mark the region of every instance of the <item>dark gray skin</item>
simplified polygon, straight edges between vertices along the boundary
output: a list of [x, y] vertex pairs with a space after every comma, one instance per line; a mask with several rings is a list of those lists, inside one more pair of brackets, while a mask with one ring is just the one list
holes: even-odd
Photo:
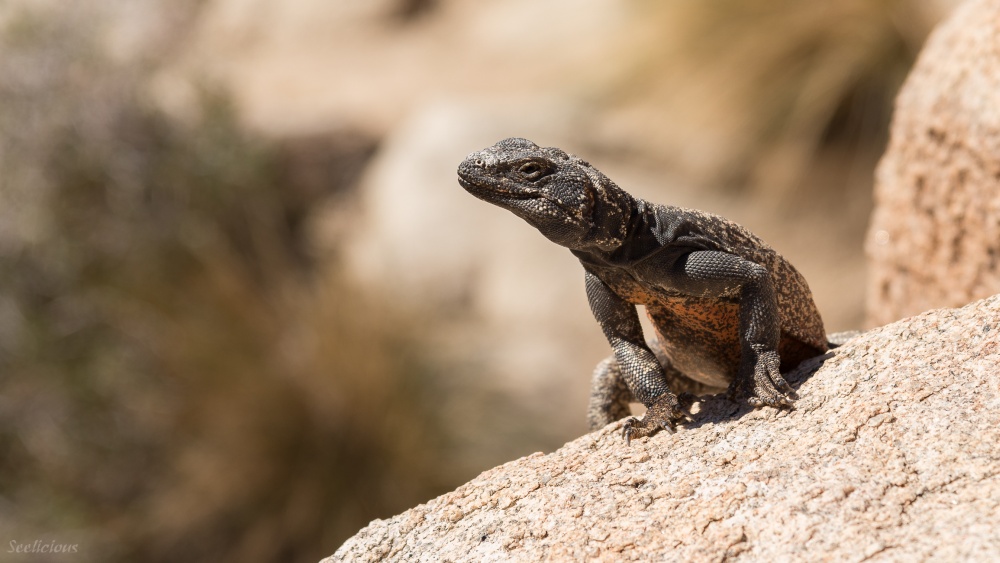
[[[648, 407], [643, 419], [629, 418], [622, 428], [626, 440], [651, 434], [661, 428], [673, 431], [676, 422], [687, 416], [675, 393], [681, 391], [701, 392], [728, 386], [730, 397], [757, 406], [791, 406], [794, 393], [781, 374], [805, 359], [826, 352], [828, 344], [820, 317], [804, 278], [781, 256], [748, 230], [719, 216], [688, 209], [652, 204], [630, 196], [588, 163], [557, 148], [542, 148], [525, 139], [512, 138], [470, 155], [458, 168], [459, 182], [472, 195], [509, 210], [538, 229], [547, 238], [570, 249], [584, 267], [587, 294], [593, 313], [615, 353], [595, 370], [589, 415], [592, 430], [629, 415], [628, 402], [635, 400]], [[647, 346], [635, 306], [644, 304], [657, 334]]]

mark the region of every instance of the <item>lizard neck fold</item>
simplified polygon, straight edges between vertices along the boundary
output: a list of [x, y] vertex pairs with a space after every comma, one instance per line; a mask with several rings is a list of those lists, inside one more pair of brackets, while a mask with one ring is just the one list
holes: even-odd
[[[645, 201], [634, 197], [625, 192], [609, 181], [604, 187], [607, 199], [596, 198], [593, 225], [592, 229], [584, 239], [585, 245], [571, 250], [583, 263], [603, 266], [624, 266], [640, 260], [661, 247], [654, 233], [656, 219], [653, 207]], [[591, 241], [599, 241], [611, 244], [596, 244]]]
[[629, 231], [637, 209], [637, 200], [597, 170], [585, 162], [579, 162], [591, 183], [588, 190], [591, 203], [588, 218], [591, 227], [573, 250], [607, 253], [614, 252], [623, 245], [628, 238]]

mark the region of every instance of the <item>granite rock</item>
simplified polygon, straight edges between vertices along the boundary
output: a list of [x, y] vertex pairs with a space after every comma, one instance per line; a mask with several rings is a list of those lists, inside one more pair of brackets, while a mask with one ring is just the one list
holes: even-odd
[[487, 471], [457, 489], [389, 519], [373, 521], [325, 561], [427, 561], [656, 560], [710, 561], [731, 560], [990, 560], [1000, 558], [1000, 312], [1000, 295], [959, 308], [935, 310], [864, 333], [829, 354], [805, 362], [789, 375], [801, 396], [793, 411], [742, 408], [720, 396], [706, 398], [695, 406], [694, 419], [673, 435], [663, 433], [626, 444], [620, 437], [620, 421], [573, 441], [550, 454], [536, 453]]
[[932, 34], [897, 99], [890, 142], [876, 172], [875, 207], [866, 243], [869, 267], [867, 301], [868, 325], [875, 326], [936, 307], [954, 307], [1000, 292], [1000, 2], [972, 0], [964, 4]]

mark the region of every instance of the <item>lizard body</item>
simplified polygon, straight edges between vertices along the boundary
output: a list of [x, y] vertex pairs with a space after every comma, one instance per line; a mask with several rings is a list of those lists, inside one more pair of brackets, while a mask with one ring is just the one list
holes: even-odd
[[[793, 391], [781, 374], [805, 359], [825, 352], [829, 347], [821, 319], [804, 278], [789, 262], [748, 230], [717, 215], [677, 207], [654, 204], [632, 197], [585, 161], [556, 148], [545, 148], [515, 137], [470, 155], [458, 168], [459, 183], [474, 196], [514, 212], [553, 241], [570, 249], [584, 267], [587, 294], [592, 311], [615, 353], [595, 370], [588, 418], [593, 430], [629, 414], [628, 403], [634, 399], [648, 407], [643, 419], [630, 418], [622, 428], [626, 440], [651, 434], [661, 427], [672, 431], [675, 423], [686, 416], [676, 394], [679, 390], [700, 391], [728, 386], [730, 396], [757, 406], [790, 406]], [[635, 305], [644, 305], [657, 334], [645, 343]]]

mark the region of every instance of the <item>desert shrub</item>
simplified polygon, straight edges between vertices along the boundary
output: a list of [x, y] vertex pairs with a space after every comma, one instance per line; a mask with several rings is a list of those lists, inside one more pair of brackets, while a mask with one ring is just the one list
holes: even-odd
[[295, 145], [263, 140], [241, 129], [225, 94], [204, 88], [194, 115], [182, 120], [165, 115], [144, 93], [151, 61], [121, 62], [105, 57], [97, 40], [100, 20], [74, 8], [60, 14], [11, 16], [4, 21], [0, 97], [0, 465], [0, 521], [13, 539], [27, 543], [37, 539], [80, 544], [79, 556], [92, 561], [258, 561], [319, 559], [373, 517], [390, 515], [431, 497], [454, 479], [433, 457], [439, 434], [426, 410], [433, 368], [405, 318], [342, 281], [335, 262], [313, 260], [302, 230], [312, 204], [348, 188], [374, 144], [361, 136], [326, 147], [350, 147], [328, 159], [329, 190], [302, 190], [294, 160]]

